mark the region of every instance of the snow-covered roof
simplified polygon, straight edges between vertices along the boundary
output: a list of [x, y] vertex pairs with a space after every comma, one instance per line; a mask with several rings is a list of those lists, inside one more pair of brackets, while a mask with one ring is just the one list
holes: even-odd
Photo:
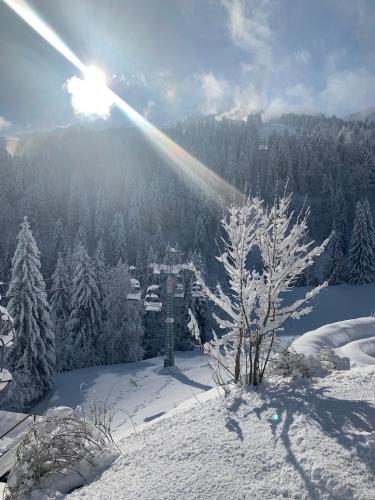
[[140, 287], [140, 283], [137, 279], [133, 278], [130, 278], [130, 282], [133, 287]]

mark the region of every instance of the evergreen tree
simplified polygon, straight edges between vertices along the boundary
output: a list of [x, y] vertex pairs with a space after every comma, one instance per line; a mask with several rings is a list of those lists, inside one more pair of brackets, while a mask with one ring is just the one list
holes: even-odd
[[156, 251], [155, 251], [153, 246], [150, 246], [150, 248], [148, 254], [147, 261], [147, 265], [153, 263], [158, 263], [158, 256]]
[[341, 247], [342, 255], [346, 255], [348, 243], [347, 218], [347, 209], [345, 200], [341, 186], [336, 192], [333, 202], [334, 204], [334, 222], [337, 242]]
[[54, 246], [54, 255], [56, 259], [61, 252], [62, 256], [65, 252], [66, 246], [65, 239], [65, 235], [63, 223], [61, 218], [58, 218], [55, 225], [54, 232], [53, 242]]
[[205, 209], [203, 208], [199, 214], [197, 218], [196, 227], [195, 225], [194, 246], [194, 250], [205, 252], [207, 245], [208, 234], [207, 233], [206, 218]]
[[7, 295], [9, 298], [8, 309], [15, 322], [14, 324], [15, 334], [14, 344], [8, 355], [8, 366], [13, 375], [13, 382], [10, 386], [8, 396], [11, 403], [24, 408], [44, 394], [52, 386], [55, 369], [55, 340], [49, 313], [49, 306], [45, 290], [45, 284], [40, 269], [40, 254], [28, 221], [25, 217], [18, 235], [18, 242], [12, 263], [12, 276]]
[[66, 332], [66, 323], [69, 317], [69, 282], [67, 277], [67, 271], [63, 257], [60, 252], [57, 262], [56, 267], [52, 277], [52, 286], [53, 290], [50, 301], [51, 305], [51, 317], [54, 326], [56, 349], [56, 366], [58, 371], [64, 371], [68, 366], [67, 361], [71, 356], [69, 338]]
[[74, 248], [78, 247], [80, 243], [86, 249], [88, 249], [87, 233], [83, 225], [81, 224], [79, 227], [75, 237], [74, 244]]
[[100, 240], [97, 247], [93, 262], [95, 277], [100, 296], [100, 301], [102, 314], [101, 319], [101, 324], [100, 329], [103, 334], [100, 337], [97, 347], [98, 355], [104, 357], [104, 361], [106, 364], [106, 345], [107, 343], [106, 332], [104, 332], [102, 327], [106, 321], [108, 309], [108, 290], [109, 282], [108, 272], [104, 255], [104, 249], [102, 240]]
[[123, 214], [119, 212], [116, 212], [112, 222], [110, 235], [111, 239], [111, 261], [116, 265], [120, 259], [123, 263], [127, 263], [127, 242], [125, 224]]
[[104, 253], [104, 248], [102, 240], [100, 239], [96, 250], [93, 263], [94, 263], [94, 270], [98, 288], [100, 293], [100, 295], [102, 302], [105, 302], [106, 298], [107, 283], [106, 282], [108, 279], [108, 275], [106, 263]]
[[106, 346], [106, 362], [110, 363], [133, 362], [142, 359], [143, 355], [142, 341], [143, 333], [141, 310], [141, 302], [137, 301], [127, 301], [126, 297], [130, 289], [130, 285], [127, 266], [120, 261], [110, 272], [110, 283], [108, 289], [108, 314], [105, 326]]
[[153, 247], [158, 257], [158, 261], [162, 259], [164, 254], [165, 248], [165, 242], [162, 230], [161, 225], [158, 225], [156, 233], [153, 244]]
[[330, 258], [329, 263], [329, 271], [328, 276], [330, 284], [334, 285], [343, 283], [345, 280], [345, 258], [343, 252], [342, 243], [342, 239], [340, 233], [336, 229], [335, 223], [334, 225], [331, 238], [329, 245], [329, 254]]
[[348, 268], [349, 279], [352, 284], [363, 284], [375, 281], [375, 244], [374, 235], [375, 233], [373, 220], [369, 208], [368, 202], [365, 201], [363, 206], [360, 202], [357, 203], [356, 214], [349, 253]]
[[321, 215], [320, 219], [317, 221], [321, 228], [321, 237], [326, 238], [329, 234], [330, 230], [332, 226], [332, 221], [334, 210], [334, 191], [332, 177], [329, 175], [324, 174], [322, 186], [321, 199], [321, 205], [320, 209]]
[[72, 356], [69, 362], [70, 368], [75, 368], [88, 366], [92, 366], [99, 363], [101, 357], [98, 353], [98, 341], [100, 330], [102, 315], [102, 310], [100, 300], [100, 293], [97, 286], [95, 278], [95, 273], [92, 262], [86, 250], [80, 242], [74, 251], [75, 270], [73, 280], [73, 285], [70, 302], [70, 307], [71, 311], [67, 325], [68, 330], [72, 347]]
[[371, 247], [375, 250], [375, 227], [371, 209], [369, 201], [366, 197], [362, 205], [365, 215], [366, 220], [368, 221], [367, 228]]

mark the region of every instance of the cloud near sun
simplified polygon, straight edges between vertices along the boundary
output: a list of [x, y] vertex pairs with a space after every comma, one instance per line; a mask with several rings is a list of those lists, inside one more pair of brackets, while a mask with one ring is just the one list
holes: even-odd
[[71, 97], [71, 103], [75, 114], [81, 117], [86, 117], [90, 119], [94, 119], [99, 117], [106, 120], [110, 115], [111, 109], [114, 103], [113, 96], [106, 86], [106, 79], [104, 74], [98, 69], [94, 67], [90, 67], [85, 71], [84, 78], [80, 78], [76, 76], [69, 79], [66, 83], [66, 87]]

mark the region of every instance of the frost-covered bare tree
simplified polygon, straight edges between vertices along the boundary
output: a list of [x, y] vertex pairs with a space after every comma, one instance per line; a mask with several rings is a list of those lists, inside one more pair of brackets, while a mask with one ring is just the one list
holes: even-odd
[[[312, 308], [306, 305], [328, 284], [324, 283], [306, 294], [304, 298], [287, 305], [283, 301], [283, 295], [324, 250], [329, 240], [316, 247], [307, 237], [307, 221], [309, 210], [305, 209], [296, 215], [290, 210], [291, 196], [285, 196], [275, 201], [271, 208], [265, 208], [261, 200], [246, 198], [241, 206], [230, 206], [228, 215], [221, 221], [226, 236], [223, 239], [224, 249], [218, 260], [223, 264], [228, 278], [230, 291], [224, 293], [223, 288], [217, 284], [217, 292], [213, 293], [198, 272], [198, 276], [209, 299], [224, 313], [222, 317], [215, 315], [215, 319], [221, 329], [226, 330], [221, 337], [214, 334], [214, 339], [204, 345], [211, 358], [216, 379], [219, 383], [229, 379], [237, 383], [257, 385], [262, 382], [267, 364], [273, 351], [277, 332], [281, 330], [288, 319], [297, 319], [310, 312]], [[262, 271], [248, 268], [248, 257], [252, 251], [258, 251], [262, 261]]]

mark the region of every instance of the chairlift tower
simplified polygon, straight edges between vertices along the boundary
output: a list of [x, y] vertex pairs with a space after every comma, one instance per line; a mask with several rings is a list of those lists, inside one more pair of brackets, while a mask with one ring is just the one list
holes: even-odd
[[168, 272], [166, 285], [167, 291], [167, 297], [166, 312], [167, 316], [165, 321], [166, 325], [165, 336], [165, 348], [164, 367], [167, 368], [174, 366], [174, 320], [175, 322], [174, 313], [174, 266], [182, 252], [179, 250], [174, 248], [170, 248], [167, 250], [168, 254]]

